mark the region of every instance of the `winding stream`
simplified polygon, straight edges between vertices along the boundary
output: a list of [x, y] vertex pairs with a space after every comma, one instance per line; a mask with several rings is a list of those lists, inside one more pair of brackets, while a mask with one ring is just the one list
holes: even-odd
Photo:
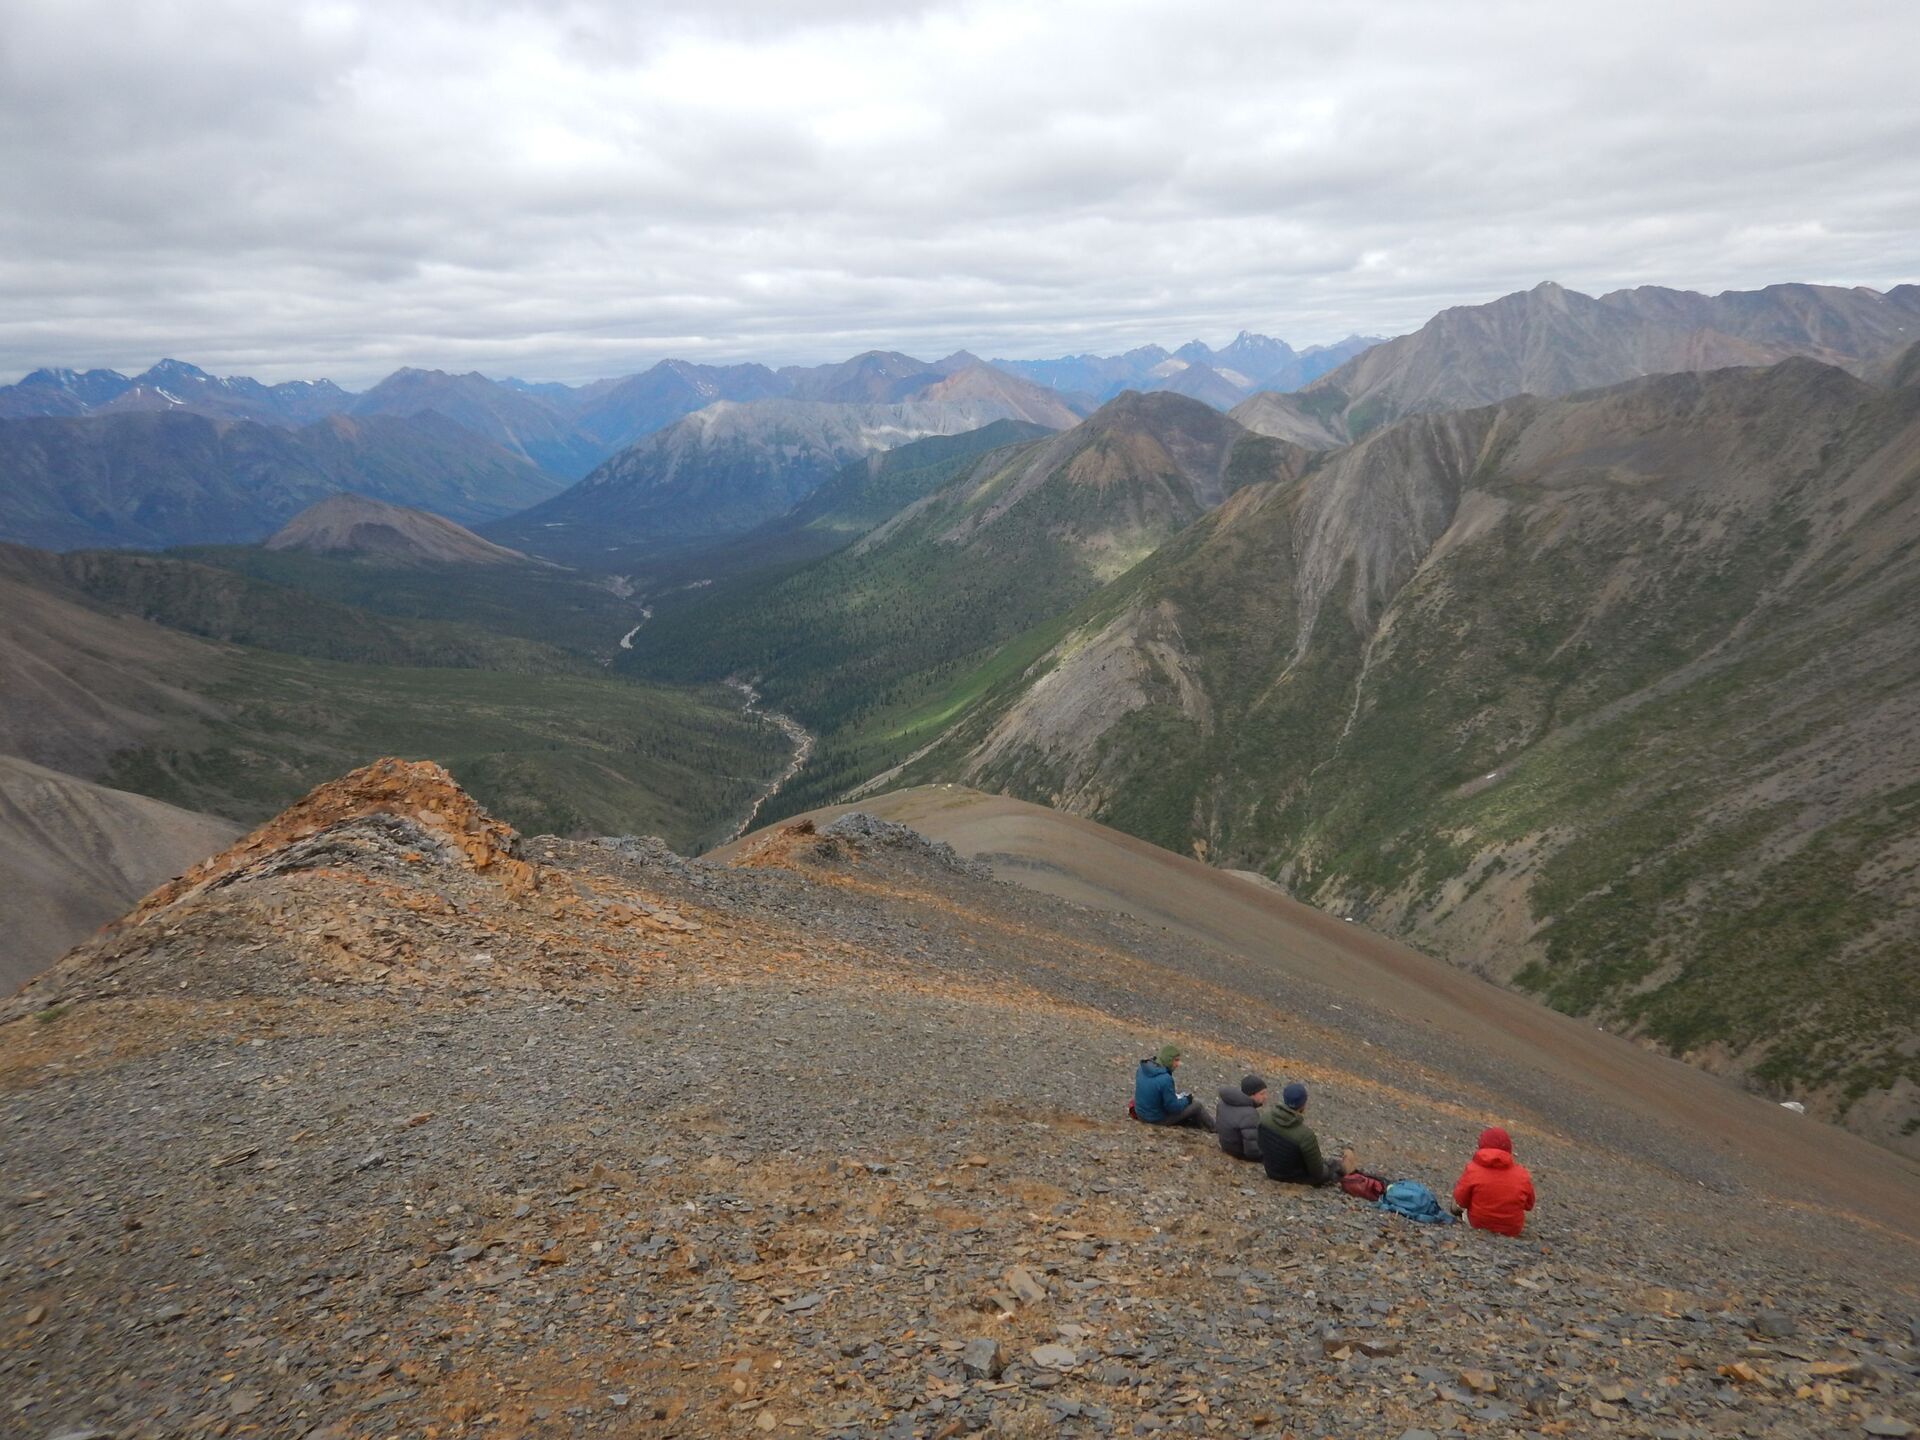
[[647, 622], [653, 617], [652, 607], [642, 606], [640, 610], [641, 620], [620, 638], [619, 647], [624, 650], [632, 650], [634, 638]]
[[771, 721], [786, 734], [793, 746], [793, 753], [785, 769], [756, 799], [744, 818], [728, 837], [728, 842], [739, 839], [752, 829], [764, 805], [782, 790], [801, 770], [809, 758], [814, 747], [815, 737], [789, 715], [759, 708], [760, 694], [746, 681], [730, 677], [724, 683], [741, 694], [744, 700], [743, 714], [760, 715]]

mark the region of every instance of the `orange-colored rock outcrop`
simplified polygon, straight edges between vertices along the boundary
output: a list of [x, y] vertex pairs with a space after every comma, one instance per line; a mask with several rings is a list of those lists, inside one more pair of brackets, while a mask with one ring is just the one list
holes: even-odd
[[211, 884], [246, 868], [264, 857], [332, 827], [369, 815], [387, 814], [415, 821], [460, 855], [471, 869], [497, 879], [511, 896], [526, 897], [539, 889], [538, 868], [516, 857], [518, 835], [510, 826], [488, 815], [438, 763], [386, 757], [322, 785], [224, 851], [149, 894], [127, 919], [136, 924]]

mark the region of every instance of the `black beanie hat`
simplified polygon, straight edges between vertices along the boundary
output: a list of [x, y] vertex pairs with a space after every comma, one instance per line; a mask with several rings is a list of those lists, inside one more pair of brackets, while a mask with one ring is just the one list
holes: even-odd
[[1257, 1074], [1250, 1073], [1243, 1077], [1240, 1083], [1240, 1090], [1250, 1098], [1262, 1091], [1268, 1089], [1267, 1082]]

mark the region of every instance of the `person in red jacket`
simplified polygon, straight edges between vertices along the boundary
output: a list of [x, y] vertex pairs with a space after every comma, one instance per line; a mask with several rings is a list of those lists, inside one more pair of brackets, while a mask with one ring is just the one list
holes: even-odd
[[1464, 1213], [1473, 1227], [1517, 1237], [1523, 1233], [1526, 1212], [1533, 1210], [1536, 1197], [1529, 1172], [1513, 1156], [1511, 1138], [1502, 1127], [1490, 1127], [1480, 1134], [1476, 1150], [1453, 1189], [1454, 1214]]

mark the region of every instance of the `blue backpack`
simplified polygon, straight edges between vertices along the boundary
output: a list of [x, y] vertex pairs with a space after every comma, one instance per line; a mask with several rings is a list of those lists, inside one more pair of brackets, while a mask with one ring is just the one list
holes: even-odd
[[1443, 1210], [1433, 1192], [1421, 1182], [1400, 1179], [1388, 1185], [1376, 1207], [1421, 1223], [1438, 1224], [1452, 1224], [1454, 1218]]

